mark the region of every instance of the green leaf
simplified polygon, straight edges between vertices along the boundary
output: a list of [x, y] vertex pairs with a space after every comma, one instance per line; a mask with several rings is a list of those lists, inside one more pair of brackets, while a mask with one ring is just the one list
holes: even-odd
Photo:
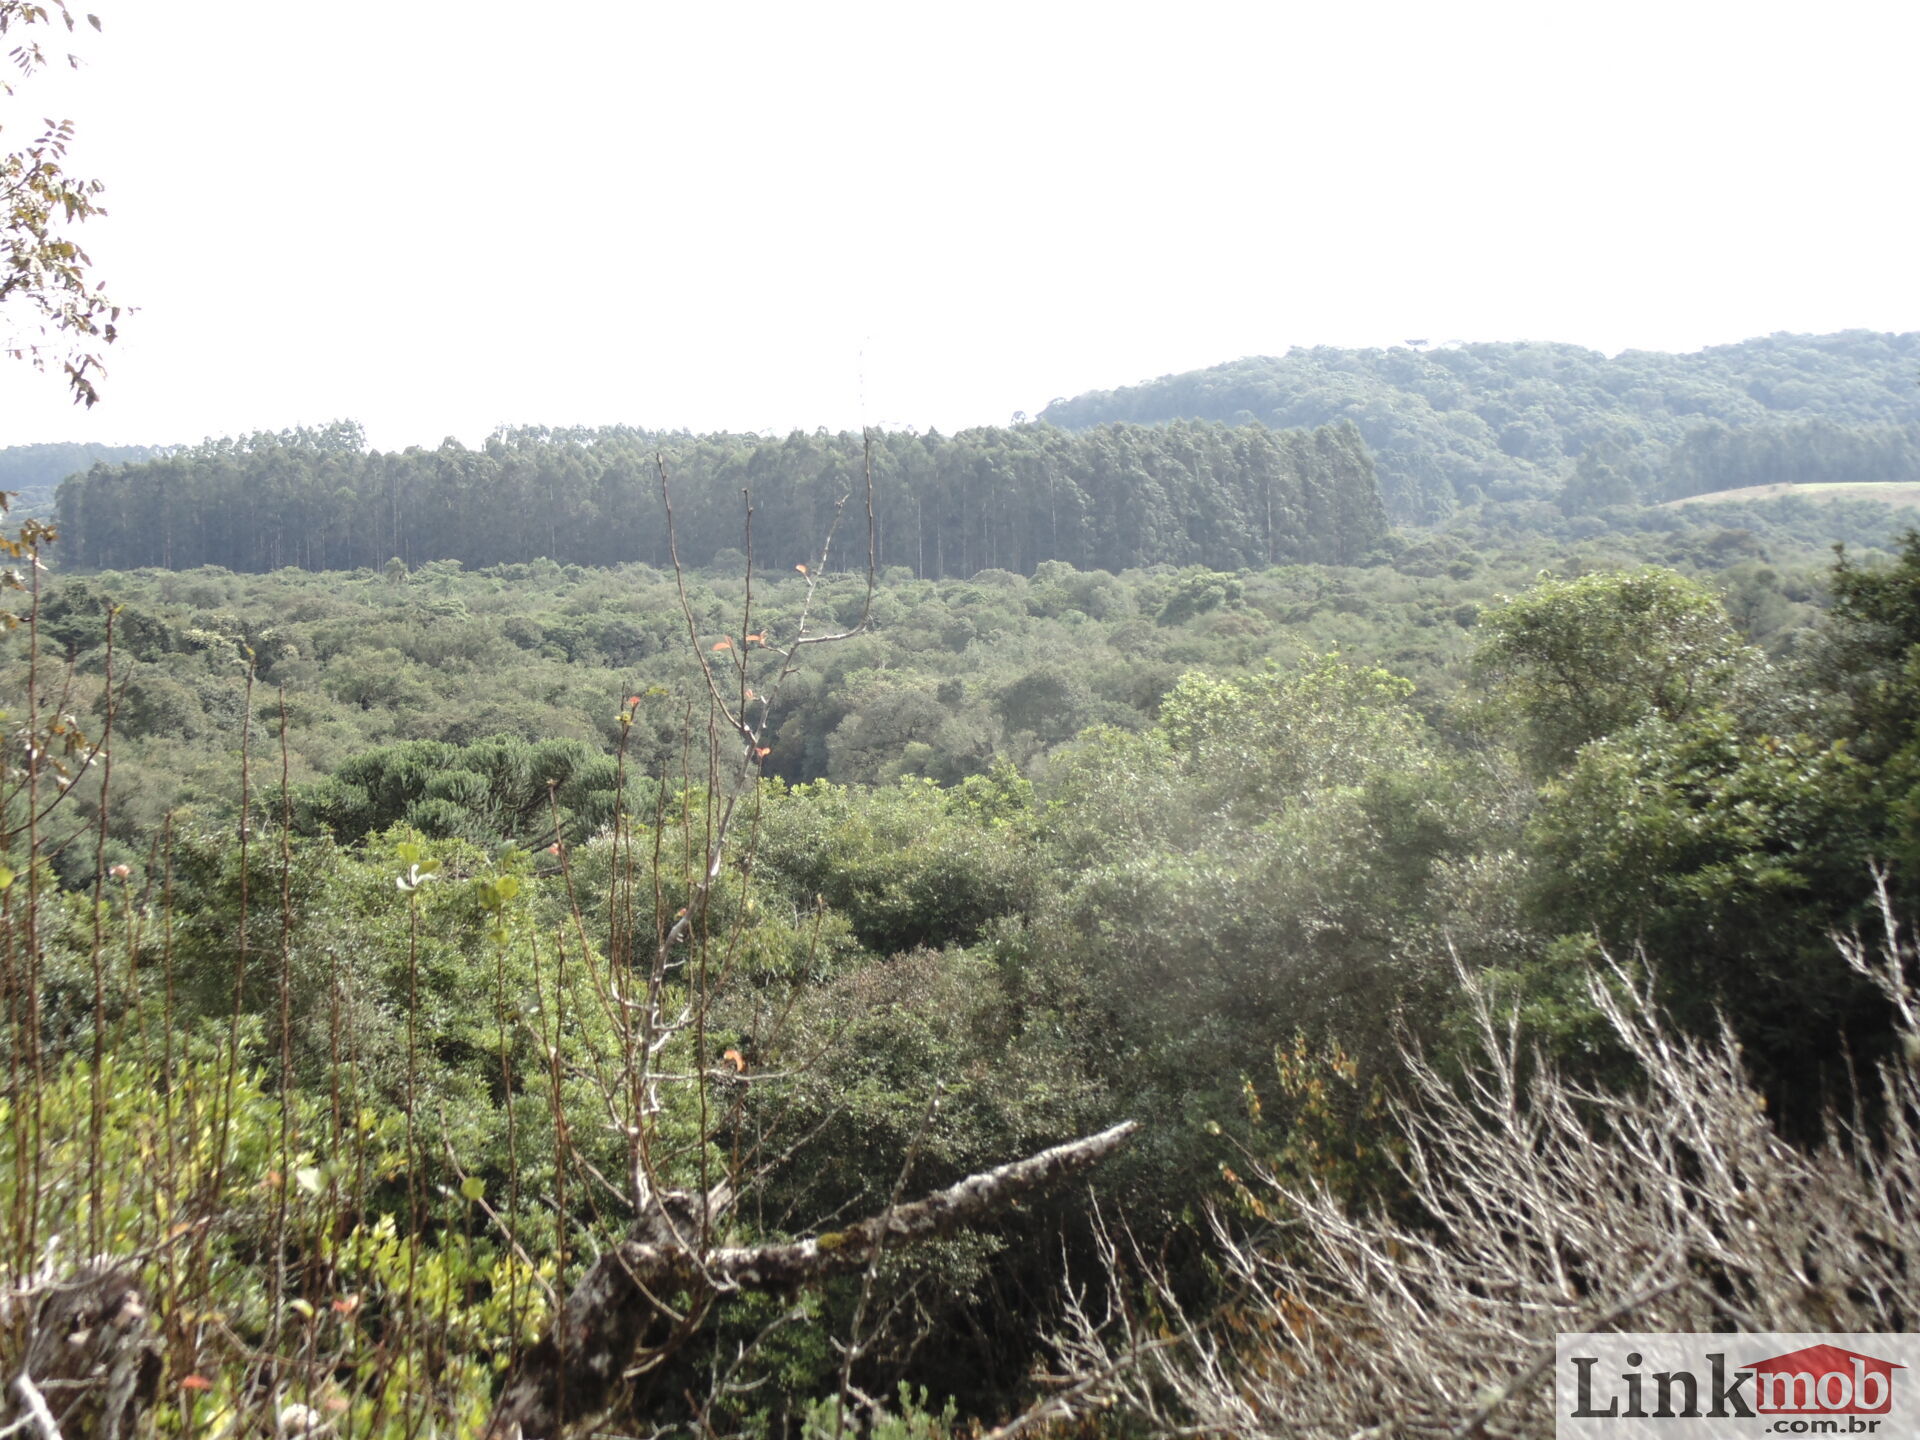
[[470, 1176], [462, 1180], [459, 1188], [461, 1196], [469, 1202], [478, 1202], [484, 1195], [484, 1182], [478, 1177]]
[[10, 888], [16, 878], [15, 872], [10, 868], [0, 864], [0, 892]]

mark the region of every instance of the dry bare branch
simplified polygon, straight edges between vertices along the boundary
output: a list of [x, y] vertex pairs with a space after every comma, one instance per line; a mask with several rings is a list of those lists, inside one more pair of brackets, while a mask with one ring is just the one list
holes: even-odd
[[28, 1340], [20, 1368], [7, 1385], [7, 1393], [17, 1398], [20, 1414], [11, 1418], [0, 1412], [0, 1428], [11, 1431], [28, 1422], [47, 1440], [63, 1435], [101, 1440], [133, 1440], [160, 1383], [161, 1359], [146, 1298], [138, 1283], [136, 1265], [103, 1263], [81, 1267], [73, 1276], [41, 1286], [29, 1299]]
[[[1906, 978], [1915, 962], [1882, 892], [1884, 936], [1876, 953], [1853, 939], [1838, 942], [1847, 962], [1881, 984], [1907, 1046], [1903, 1061], [1884, 1068], [1870, 1122], [1831, 1123], [1825, 1144], [1804, 1150], [1781, 1138], [1730, 1034], [1707, 1042], [1677, 1034], [1622, 970], [1596, 977], [1591, 994], [1641, 1069], [1634, 1088], [1607, 1092], [1577, 1085], [1521, 1050], [1484, 991], [1467, 981], [1480, 1026], [1477, 1062], [1455, 1081], [1413, 1056], [1414, 1097], [1401, 1116], [1408, 1144], [1403, 1177], [1426, 1222], [1414, 1224], [1350, 1207], [1324, 1188], [1287, 1188], [1266, 1175], [1264, 1204], [1287, 1221], [1255, 1236], [1216, 1216], [1218, 1257], [1234, 1283], [1227, 1323], [1181, 1315], [1177, 1297], [1148, 1270], [1143, 1283], [1154, 1324], [1117, 1302], [1097, 1319], [1075, 1306], [1055, 1346], [1066, 1381], [1096, 1402], [1120, 1404], [1157, 1432], [1255, 1437], [1549, 1437], [1554, 1430], [1547, 1382], [1555, 1333], [1593, 1330], [1859, 1332], [1910, 1330], [1920, 1309], [1920, 1083], [1911, 1057], [1920, 1055]], [[1120, 1295], [1130, 1287], [1111, 1248], [1108, 1267]]]
[[[712, 1224], [702, 1216], [649, 1217], [634, 1236], [596, 1261], [569, 1295], [555, 1323], [507, 1385], [484, 1433], [488, 1440], [548, 1440], [604, 1411], [638, 1350], [677, 1343], [677, 1316], [701, 1314], [716, 1296], [739, 1291], [793, 1292], [863, 1268], [881, 1251], [930, 1239], [992, 1219], [1019, 1197], [1080, 1175], [1119, 1148], [1137, 1127], [1126, 1123], [964, 1179], [948, 1188], [842, 1229], [791, 1242], [744, 1247], [703, 1247], [674, 1238], [709, 1234]], [[669, 1311], [667, 1297], [690, 1292], [693, 1303]]]

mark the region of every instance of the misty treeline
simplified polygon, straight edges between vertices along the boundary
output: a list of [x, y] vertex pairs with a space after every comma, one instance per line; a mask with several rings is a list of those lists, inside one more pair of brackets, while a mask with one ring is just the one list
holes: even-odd
[[0, 446], [0, 490], [14, 495], [12, 511], [16, 516], [51, 515], [56, 487], [63, 479], [98, 464], [111, 465], [143, 461], [165, 453], [167, 447], [141, 446], [116, 446], [93, 443], [59, 442]]
[[[1252, 1435], [1393, 1421], [1543, 1434], [1529, 1367], [1551, 1331], [1610, 1316], [1812, 1328], [1911, 1313], [1905, 1089], [1872, 1089], [1876, 1064], [1905, 1064], [1900, 969], [1850, 969], [1832, 940], [1916, 911], [1920, 542], [1848, 558], [1675, 515], [1670, 529], [1600, 534], [1575, 546], [1499, 531], [1386, 537], [1369, 566], [986, 569], [959, 580], [772, 569], [749, 590], [742, 571], [428, 563], [355, 572], [16, 572], [12, 632], [1, 916], [9, 1106], [0, 1125], [5, 1364], [35, 1374], [35, 1336], [132, 1336], [127, 1385], [169, 1429], [231, 1424], [374, 1435], [562, 1432], [607, 1408], [613, 1429], [753, 1436], [937, 1435], [1023, 1415], [1115, 1434], [1227, 1423]], [[1873, 1290], [1827, 1298], [1790, 1268], [1865, 1244], [1840, 1222], [1870, 1224]], [[1629, 1171], [1655, 1179], [1569, 1228], [1561, 1189]], [[1648, 1120], [1643, 1149], [1591, 1130], [1575, 1095], [1603, 1093]], [[74, 1289], [76, 1257], [105, 1253], [131, 1292]], [[1821, 1148], [1826, 1106], [1856, 1117], [1865, 1149]], [[1666, 1308], [1620, 1310], [1657, 1261]], [[1728, 1162], [1704, 1187], [1692, 1167], [1709, 1139]], [[1543, 1180], [1526, 1147], [1543, 1134], [1563, 1161]], [[1349, 1356], [1303, 1387], [1299, 1356]]]
[[[501, 432], [473, 451], [450, 441], [434, 451], [366, 452], [356, 425], [340, 425], [203, 445], [142, 464], [97, 467], [64, 483], [58, 500], [64, 563], [87, 567], [353, 568], [450, 559], [475, 567], [544, 557], [576, 564], [668, 563], [659, 466], [670, 479], [683, 561], [698, 566], [741, 551], [744, 489], [753, 495], [755, 560], [778, 569], [811, 560], [840, 500], [865, 483], [860, 435], [714, 436], [657, 435], [627, 430]], [[879, 563], [936, 578], [996, 568], [1027, 574], [1047, 559], [1108, 570], [1163, 563], [1233, 568], [1299, 561], [1353, 562], [1380, 543], [1387, 528], [1370, 457], [1350, 424], [1293, 432], [1200, 423], [1157, 427], [1114, 425], [1077, 435], [1039, 424], [930, 435], [876, 434], [871, 449]], [[865, 561], [864, 537], [839, 557]]]
[[1849, 331], [1823, 336], [1780, 334], [1683, 354], [1630, 350], [1613, 357], [1572, 345], [1516, 342], [1429, 345], [1423, 341], [1388, 349], [1300, 348], [1051, 403], [1040, 418], [1074, 430], [1112, 422], [1161, 423], [1180, 417], [1295, 427], [1351, 420], [1374, 452], [1388, 509], [1397, 521], [1431, 523], [1464, 506], [1558, 498], [1575, 510], [1654, 502], [1750, 483], [1919, 480], [1920, 335]]
[[163, 452], [162, 448], [147, 446], [115, 446], [91, 443], [66, 442], [11, 445], [0, 449], [0, 490], [16, 492], [53, 488], [62, 479], [99, 463], [110, 465], [143, 461]]
[[[1381, 523], [1351, 435], [1319, 435], [1311, 427], [1354, 426], [1378, 469], [1381, 503], [1398, 522], [1434, 523], [1467, 511], [1484, 523], [1554, 529], [1560, 517], [1582, 517], [1759, 484], [1920, 482], [1920, 339], [1846, 331], [1828, 336], [1778, 335], [1683, 355], [1633, 350], [1612, 358], [1571, 345], [1520, 343], [1298, 350], [1051, 403], [1039, 424], [884, 439], [875, 450], [883, 560], [936, 578], [994, 567], [1026, 573], [1049, 558], [1091, 569], [1192, 562], [1220, 568], [1302, 561], [1352, 562], [1377, 547]], [[451, 558], [473, 566], [548, 556], [569, 563], [663, 562], [655, 457], [662, 449], [685, 489], [687, 557], [695, 564], [738, 548], [738, 491], [753, 489], [782, 565], [845, 489], [857, 441], [847, 436], [693, 436], [621, 428], [501, 430], [474, 453], [450, 442], [436, 451], [370, 456], [357, 426], [339, 424], [215, 442], [170, 452], [46, 445], [0, 451], [0, 469], [27, 487], [106, 461], [71, 486], [63, 515], [69, 564], [332, 569]]]

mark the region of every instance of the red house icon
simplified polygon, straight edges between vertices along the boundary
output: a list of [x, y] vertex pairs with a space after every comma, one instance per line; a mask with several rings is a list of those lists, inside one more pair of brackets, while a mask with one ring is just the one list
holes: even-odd
[[1756, 1413], [1776, 1415], [1886, 1415], [1891, 1409], [1893, 1385], [1891, 1372], [1907, 1367], [1824, 1343], [1752, 1363], [1742, 1368], [1754, 1373]]

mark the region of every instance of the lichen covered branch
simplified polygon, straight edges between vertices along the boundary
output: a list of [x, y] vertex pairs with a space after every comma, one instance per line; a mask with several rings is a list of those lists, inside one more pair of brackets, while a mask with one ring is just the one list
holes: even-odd
[[[715, 1299], [730, 1292], [800, 1290], [865, 1266], [881, 1248], [892, 1250], [992, 1219], [1018, 1198], [1080, 1175], [1115, 1151], [1137, 1128], [1132, 1121], [961, 1180], [954, 1185], [838, 1231], [789, 1242], [739, 1247], [704, 1247], [696, 1242], [707, 1226], [692, 1226], [684, 1242], [663, 1235], [656, 1216], [644, 1219], [630, 1239], [595, 1262], [567, 1298], [549, 1334], [529, 1352], [506, 1387], [485, 1432], [486, 1440], [549, 1440], [606, 1410], [638, 1351], [671, 1348], [684, 1341]], [[689, 1294], [693, 1300], [675, 1307], [670, 1301]]]

